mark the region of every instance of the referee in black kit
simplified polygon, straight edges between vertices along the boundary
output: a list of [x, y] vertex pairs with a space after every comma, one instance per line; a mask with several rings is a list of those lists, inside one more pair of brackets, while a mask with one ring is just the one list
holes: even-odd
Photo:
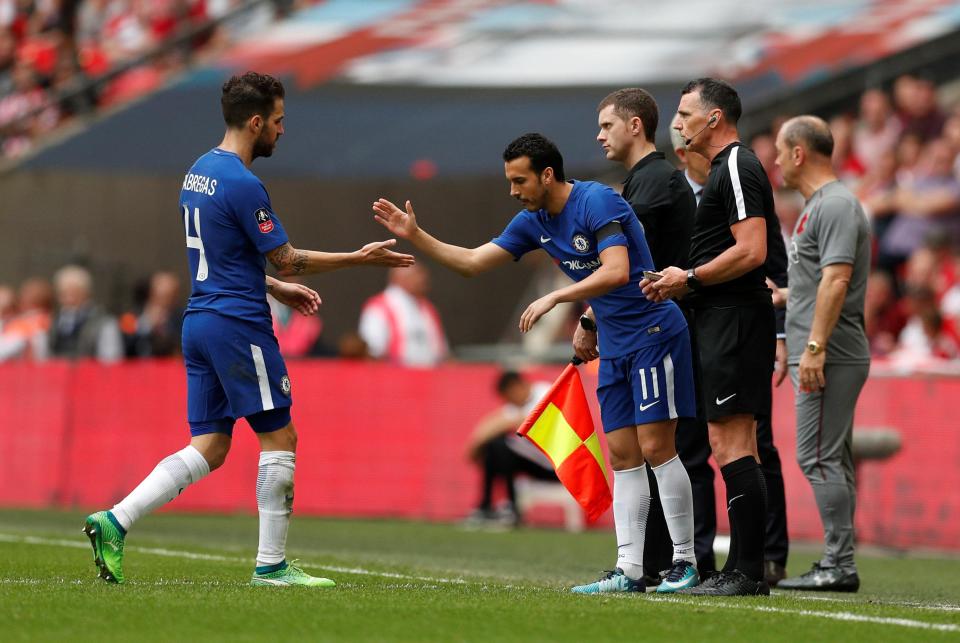
[[725, 482], [731, 534], [730, 554], [723, 570], [700, 585], [681, 593], [719, 596], [770, 594], [763, 572], [767, 503], [765, 482], [757, 454], [756, 418], [771, 415], [771, 382], [776, 354], [775, 317], [770, 291], [766, 285], [763, 265], [767, 255], [768, 235], [780, 233], [769, 182], [759, 159], [739, 141], [737, 125], [742, 109], [737, 91], [725, 81], [702, 77], [689, 83], [682, 89], [677, 126], [689, 149], [711, 159], [711, 169], [695, 219], [688, 267], [673, 266], [660, 270], [663, 276], [655, 281], [640, 282], [648, 298], [656, 300], [686, 296], [694, 312], [694, 330], [701, 365], [701, 396], [708, 424], [711, 448]]

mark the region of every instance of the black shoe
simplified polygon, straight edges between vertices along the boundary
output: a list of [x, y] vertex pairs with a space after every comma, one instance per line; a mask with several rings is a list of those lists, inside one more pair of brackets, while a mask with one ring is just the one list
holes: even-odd
[[855, 572], [846, 572], [837, 567], [822, 567], [818, 562], [813, 564], [810, 571], [797, 577], [784, 579], [777, 585], [778, 589], [816, 591], [858, 592], [860, 584], [859, 575]]
[[786, 578], [786, 571], [784, 566], [774, 561], [769, 560], [764, 562], [764, 579], [770, 587], [777, 587], [779, 582]]
[[682, 590], [676, 593], [686, 595], [711, 596], [748, 596], [761, 595], [768, 596], [770, 592], [769, 587], [765, 581], [754, 581], [738, 570], [730, 571], [722, 571], [709, 577], [698, 586]]
[[662, 583], [670, 571], [670, 569], [666, 569], [661, 571], [655, 576], [649, 573], [645, 573], [641, 580], [644, 582], [645, 587], [655, 589]]

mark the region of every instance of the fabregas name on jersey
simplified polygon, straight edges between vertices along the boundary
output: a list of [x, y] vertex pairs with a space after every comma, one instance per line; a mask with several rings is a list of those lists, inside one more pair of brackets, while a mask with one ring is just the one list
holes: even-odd
[[182, 188], [183, 190], [190, 191], [211, 196], [215, 195], [217, 184], [217, 180], [205, 176], [188, 173], [185, 177]]

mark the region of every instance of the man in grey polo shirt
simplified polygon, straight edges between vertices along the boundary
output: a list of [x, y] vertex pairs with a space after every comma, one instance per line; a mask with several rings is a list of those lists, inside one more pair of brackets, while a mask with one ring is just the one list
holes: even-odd
[[823, 556], [806, 574], [779, 582], [778, 589], [838, 591], [858, 591], [859, 579], [854, 560], [854, 535], [855, 487], [852, 448], [853, 419], [856, 401], [868, 375], [870, 355], [864, 328], [864, 299], [870, 261], [869, 225], [858, 199], [836, 177], [831, 162], [833, 139], [827, 124], [815, 116], [798, 116], [785, 123], [777, 136], [777, 161], [787, 186], [798, 190], [807, 201], [795, 227], [789, 249], [789, 285], [786, 326], [790, 371], [796, 392], [797, 438], [797, 460], [812, 486], [824, 528], [825, 546]]

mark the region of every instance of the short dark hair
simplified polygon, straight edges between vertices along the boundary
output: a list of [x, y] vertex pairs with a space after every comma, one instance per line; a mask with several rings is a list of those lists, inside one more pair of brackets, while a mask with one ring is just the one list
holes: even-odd
[[503, 161], [508, 162], [524, 156], [529, 158], [531, 167], [539, 174], [549, 167], [553, 169], [554, 174], [559, 181], [565, 181], [562, 155], [554, 143], [539, 133], [527, 133], [517, 138], [508, 145], [503, 153]]
[[832, 157], [834, 145], [833, 137], [828, 124], [818, 117], [812, 116], [800, 116], [792, 119], [784, 125], [784, 142], [791, 148], [799, 144], [811, 151], [828, 159]]
[[613, 105], [616, 115], [625, 121], [638, 116], [643, 124], [645, 138], [650, 142], [654, 141], [658, 124], [659, 114], [658, 107], [652, 95], [644, 89], [638, 88], [624, 88], [612, 92], [599, 103], [597, 109], [598, 113], [608, 106]]
[[523, 380], [522, 376], [516, 371], [508, 370], [501, 373], [497, 379], [495, 387], [498, 394], [504, 395], [509, 388], [518, 382]]
[[282, 99], [285, 93], [282, 83], [274, 77], [250, 71], [240, 76], [235, 75], [223, 84], [222, 89], [221, 105], [224, 120], [229, 127], [236, 128], [242, 127], [252, 116], [257, 115], [266, 118], [272, 113], [277, 99]]
[[701, 102], [709, 108], [720, 108], [724, 116], [731, 124], [736, 125], [742, 113], [742, 106], [738, 93], [728, 82], [718, 79], [707, 77], [702, 77], [691, 81], [684, 86], [680, 94], [683, 95], [694, 92], [699, 92]]

